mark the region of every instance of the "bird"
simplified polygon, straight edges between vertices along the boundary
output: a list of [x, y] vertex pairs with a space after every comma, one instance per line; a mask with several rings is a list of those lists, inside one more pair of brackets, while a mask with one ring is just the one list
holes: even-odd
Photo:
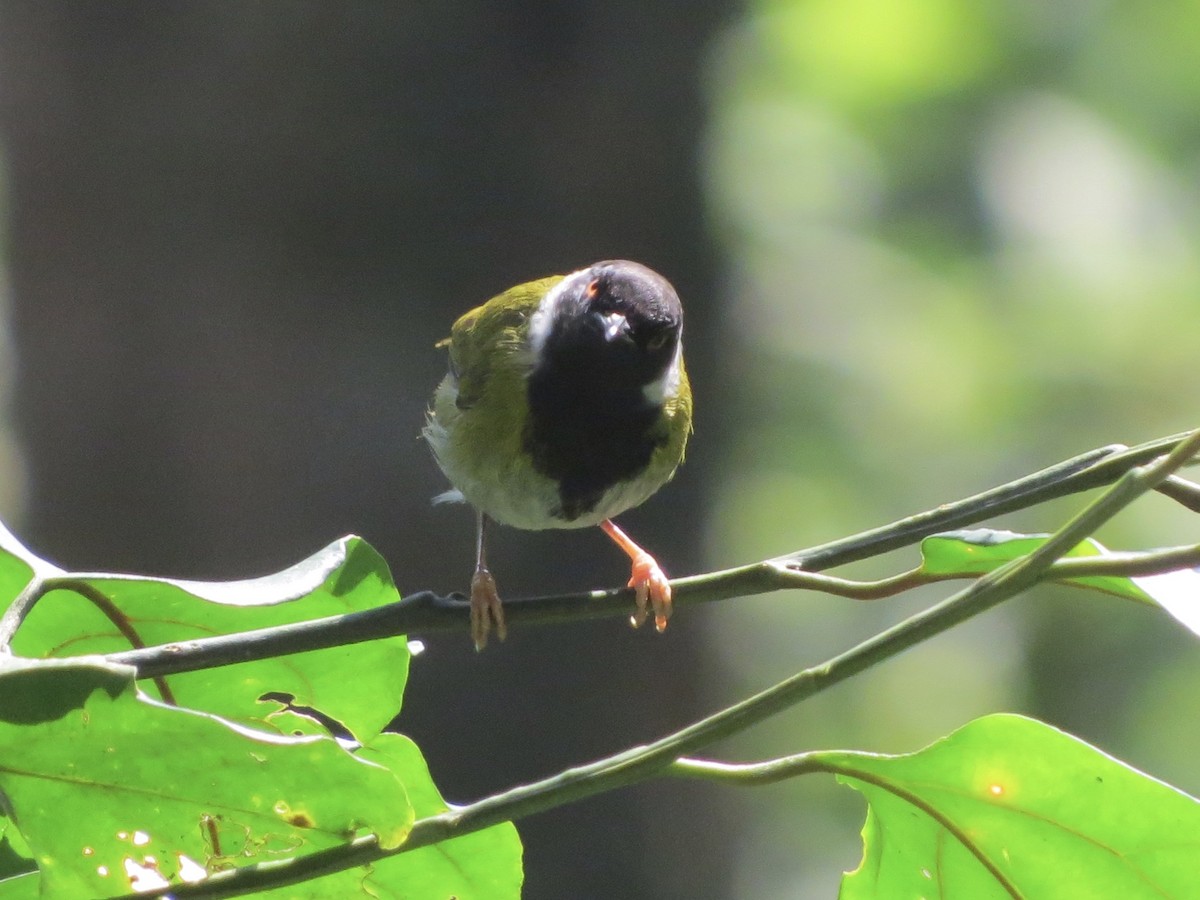
[[676, 474], [692, 430], [692, 395], [683, 359], [683, 309], [676, 291], [664, 275], [630, 260], [604, 260], [564, 275], [549, 276], [514, 286], [459, 317], [438, 347], [449, 348], [449, 371], [436, 389], [422, 434], [452, 487], [434, 501], [464, 501], [476, 509], [475, 567], [470, 585], [470, 630], [477, 651], [484, 648], [493, 629], [501, 641], [507, 636], [503, 608], [486, 559], [486, 534], [491, 522], [528, 530], [600, 527], [629, 558], [636, 606], [630, 621], [637, 628], [652, 613], [658, 633], [664, 631], [672, 610], [672, 587], [658, 562], [613, 522], [614, 517], [644, 502]]

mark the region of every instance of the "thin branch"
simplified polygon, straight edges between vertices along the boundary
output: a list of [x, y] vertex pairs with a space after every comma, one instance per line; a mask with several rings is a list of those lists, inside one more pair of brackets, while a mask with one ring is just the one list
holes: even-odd
[[[1134, 578], [1200, 567], [1200, 544], [1137, 552], [1109, 552], [1100, 556], [1062, 558], [1044, 571], [1038, 580], [1046, 582], [1106, 576]], [[781, 581], [778, 587], [815, 591], [858, 600], [868, 601], [892, 597], [919, 587], [947, 581], [972, 579], [981, 576], [984, 572], [930, 573], [917, 568], [879, 580], [857, 581], [789, 568], [791, 564], [780, 566], [777, 561], [764, 564], [779, 566]]]
[[1157, 490], [1165, 496], [1169, 497], [1179, 503], [1192, 512], [1200, 513], [1200, 486], [1178, 476], [1172, 476], [1164, 481]]
[[[1130, 448], [1119, 445], [1098, 448], [999, 487], [847, 538], [747, 566], [672, 581], [678, 603], [699, 603], [805, 585], [784, 582], [787, 570], [802, 569], [810, 574], [912, 544], [940, 531], [977, 523], [995, 515], [1031, 506], [1046, 500], [1108, 484], [1124, 472], [1172, 450], [1184, 436], [1175, 434]], [[113, 654], [112, 660], [138, 666], [142, 677], [153, 677], [411, 633], [466, 628], [470, 605], [458, 595], [442, 596], [424, 590], [411, 594], [399, 603], [360, 612], [260, 630]], [[627, 616], [632, 596], [630, 589], [613, 589], [507, 601], [508, 620], [527, 624]], [[35, 603], [47, 594], [53, 576], [35, 576], [0, 618], [0, 653], [8, 649], [14, 634]], [[1157, 488], [1193, 511], [1200, 512], [1200, 487], [1174, 475]]]
[[[120, 633], [125, 640], [137, 650], [147, 650], [147, 645], [125, 613], [109, 598], [85, 580], [71, 575], [35, 576], [13, 602], [0, 620], [0, 652], [11, 652], [11, 643], [20, 626], [39, 600], [55, 590], [69, 591], [83, 598], [97, 608]], [[138, 676], [153, 679], [163, 701], [171, 705], [177, 705], [174, 695], [162, 674], [147, 673]]]
[[[1183, 436], [1175, 435], [1130, 448], [1117, 445], [1099, 448], [988, 491], [844, 539], [755, 564], [671, 581], [676, 604], [682, 605], [730, 599], [778, 590], [810, 587], [836, 594], [839, 581], [811, 582], [816, 572], [910, 545], [940, 531], [977, 523], [995, 515], [1107, 484], [1134, 467], [1165, 454], [1180, 444]], [[400, 602], [364, 611], [286, 625], [111, 654], [109, 660], [138, 667], [140, 678], [167, 675], [413, 633], [453, 630], [466, 631], [470, 607], [464, 598], [423, 591], [411, 594]], [[510, 624], [537, 624], [628, 616], [634, 597], [630, 589], [612, 589], [506, 601], [506, 618]], [[840, 582], [852, 592], [854, 582]], [[1188, 492], [1177, 485], [1181, 497]]]
[[15, 635], [21, 624], [35, 605], [47, 592], [45, 585], [47, 579], [35, 573], [32, 578], [0, 617], [0, 652], [11, 652], [11, 645]]
[[767, 785], [806, 774], [840, 772], [839, 768], [830, 766], [823, 758], [824, 754], [820, 751], [811, 751], [754, 763], [736, 763], [687, 757], [679, 757], [665, 770], [665, 774], [675, 777], [694, 779], [734, 786], [756, 786]]
[[1142, 577], [1200, 567], [1200, 545], [1190, 545], [1145, 552], [1111, 552], [1102, 556], [1068, 558], [1060, 560], [1047, 572], [1051, 579], [1058, 580], [1103, 576]]
[[816, 667], [805, 670], [760, 693], [656, 741], [416, 822], [404, 846], [392, 851], [382, 850], [373, 835], [285, 862], [256, 865], [214, 874], [204, 882], [168, 888], [160, 892], [128, 896], [161, 896], [166, 893], [179, 898], [226, 897], [283, 886], [362, 865], [648, 779], [668, 769], [676, 759], [759, 722], [995, 606], [1030, 587], [1060, 558], [1143, 493], [1156, 487], [1200, 449], [1200, 429], [1179, 443], [1172, 452], [1151, 464], [1128, 471], [1112, 488], [1086, 507], [1034, 551], [982, 577], [949, 598]]
[[[163, 676], [411, 633], [464, 628], [463, 601], [422, 592], [399, 602], [364, 611], [285, 625], [108, 654], [108, 661], [136, 667], [140, 678], [159, 678]], [[712, 602], [777, 590], [808, 590], [864, 601], [887, 598], [927, 584], [978, 577], [970, 574], [928, 574], [916, 569], [875, 581], [857, 581], [792, 568], [793, 564], [767, 561], [753, 565], [672, 581], [676, 605]], [[1114, 553], [1104, 556], [1062, 559], [1047, 570], [1040, 580], [1051, 581], [1102, 575], [1136, 577], [1200, 566], [1200, 545], [1141, 553]], [[620, 601], [624, 592], [596, 592], [513, 602], [519, 612], [508, 619], [538, 625], [560, 620], [628, 614], [628, 604]]]
[[[1135, 446], [1112, 445], [1090, 451], [1020, 479], [961, 500], [943, 505], [884, 526], [777, 558], [811, 571], [819, 571], [874, 556], [915, 543], [935, 533], [975, 524], [998, 515], [1030, 507], [1049, 500], [1111, 484], [1127, 472], [1173, 451], [1191, 433], [1181, 433]], [[1176, 484], [1171, 497], [1182, 502], [1189, 494]]]

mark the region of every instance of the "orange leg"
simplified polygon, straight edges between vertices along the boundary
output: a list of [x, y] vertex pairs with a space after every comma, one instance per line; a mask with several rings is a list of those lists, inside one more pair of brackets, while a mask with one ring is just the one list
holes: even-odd
[[672, 592], [667, 577], [654, 558], [631, 539], [611, 520], [605, 520], [600, 526], [611, 539], [631, 558], [632, 572], [628, 586], [635, 589], [637, 608], [630, 621], [633, 627], [638, 627], [645, 621], [651, 608], [654, 615], [656, 629], [660, 634], [665, 630], [672, 611]]
[[471, 636], [477, 651], [483, 650], [487, 643], [489, 635], [494, 625], [498, 638], [502, 641], [506, 638], [506, 626], [502, 606], [498, 594], [495, 580], [487, 568], [485, 557], [485, 534], [487, 518], [481, 511], [477, 516], [477, 552], [476, 567], [471, 581], [470, 602], [470, 620]]

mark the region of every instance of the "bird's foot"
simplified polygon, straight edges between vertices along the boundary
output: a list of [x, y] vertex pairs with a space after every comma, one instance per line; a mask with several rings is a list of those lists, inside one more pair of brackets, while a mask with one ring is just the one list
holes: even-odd
[[506, 639], [506, 625], [501, 602], [498, 594], [495, 580], [486, 568], [478, 568], [472, 576], [470, 598], [470, 622], [471, 636], [477, 651], [481, 651], [486, 647], [489, 636], [494, 626], [497, 637], [502, 641]]
[[667, 577], [654, 558], [625, 534], [612, 520], [608, 519], [602, 522], [600, 526], [606, 533], [628, 556], [632, 563], [632, 574], [627, 586], [635, 589], [636, 609], [629, 622], [635, 629], [646, 621], [652, 610], [656, 629], [660, 633], [665, 631], [672, 609], [672, 591]]
[[645, 622], [652, 610], [656, 631], [662, 634], [666, 629], [672, 610], [672, 590], [666, 575], [653, 557], [643, 551], [638, 555], [632, 557], [632, 573], [628, 586], [635, 589], [636, 610], [630, 619], [631, 625], [636, 628]]

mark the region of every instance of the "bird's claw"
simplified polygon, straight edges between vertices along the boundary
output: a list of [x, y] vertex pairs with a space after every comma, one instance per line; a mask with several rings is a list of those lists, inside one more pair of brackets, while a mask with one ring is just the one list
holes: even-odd
[[480, 568], [474, 573], [471, 583], [470, 606], [470, 624], [471, 636], [477, 651], [481, 651], [486, 647], [489, 636], [494, 626], [497, 637], [502, 641], [506, 639], [506, 625], [501, 602], [498, 593], [495, 580], [487, 569]]
[[672, 593], [670, 584], [664, 572], [654, 559], [644, 553], [633, 560], [631, 578], [627, 585], [635, 590], [636, 608], [630, 619], [631, 626], [637, 628], [646, 621], [652, 610], [654, 617], [656, 632], [663, 633], [666, 629], [672, 610]]

